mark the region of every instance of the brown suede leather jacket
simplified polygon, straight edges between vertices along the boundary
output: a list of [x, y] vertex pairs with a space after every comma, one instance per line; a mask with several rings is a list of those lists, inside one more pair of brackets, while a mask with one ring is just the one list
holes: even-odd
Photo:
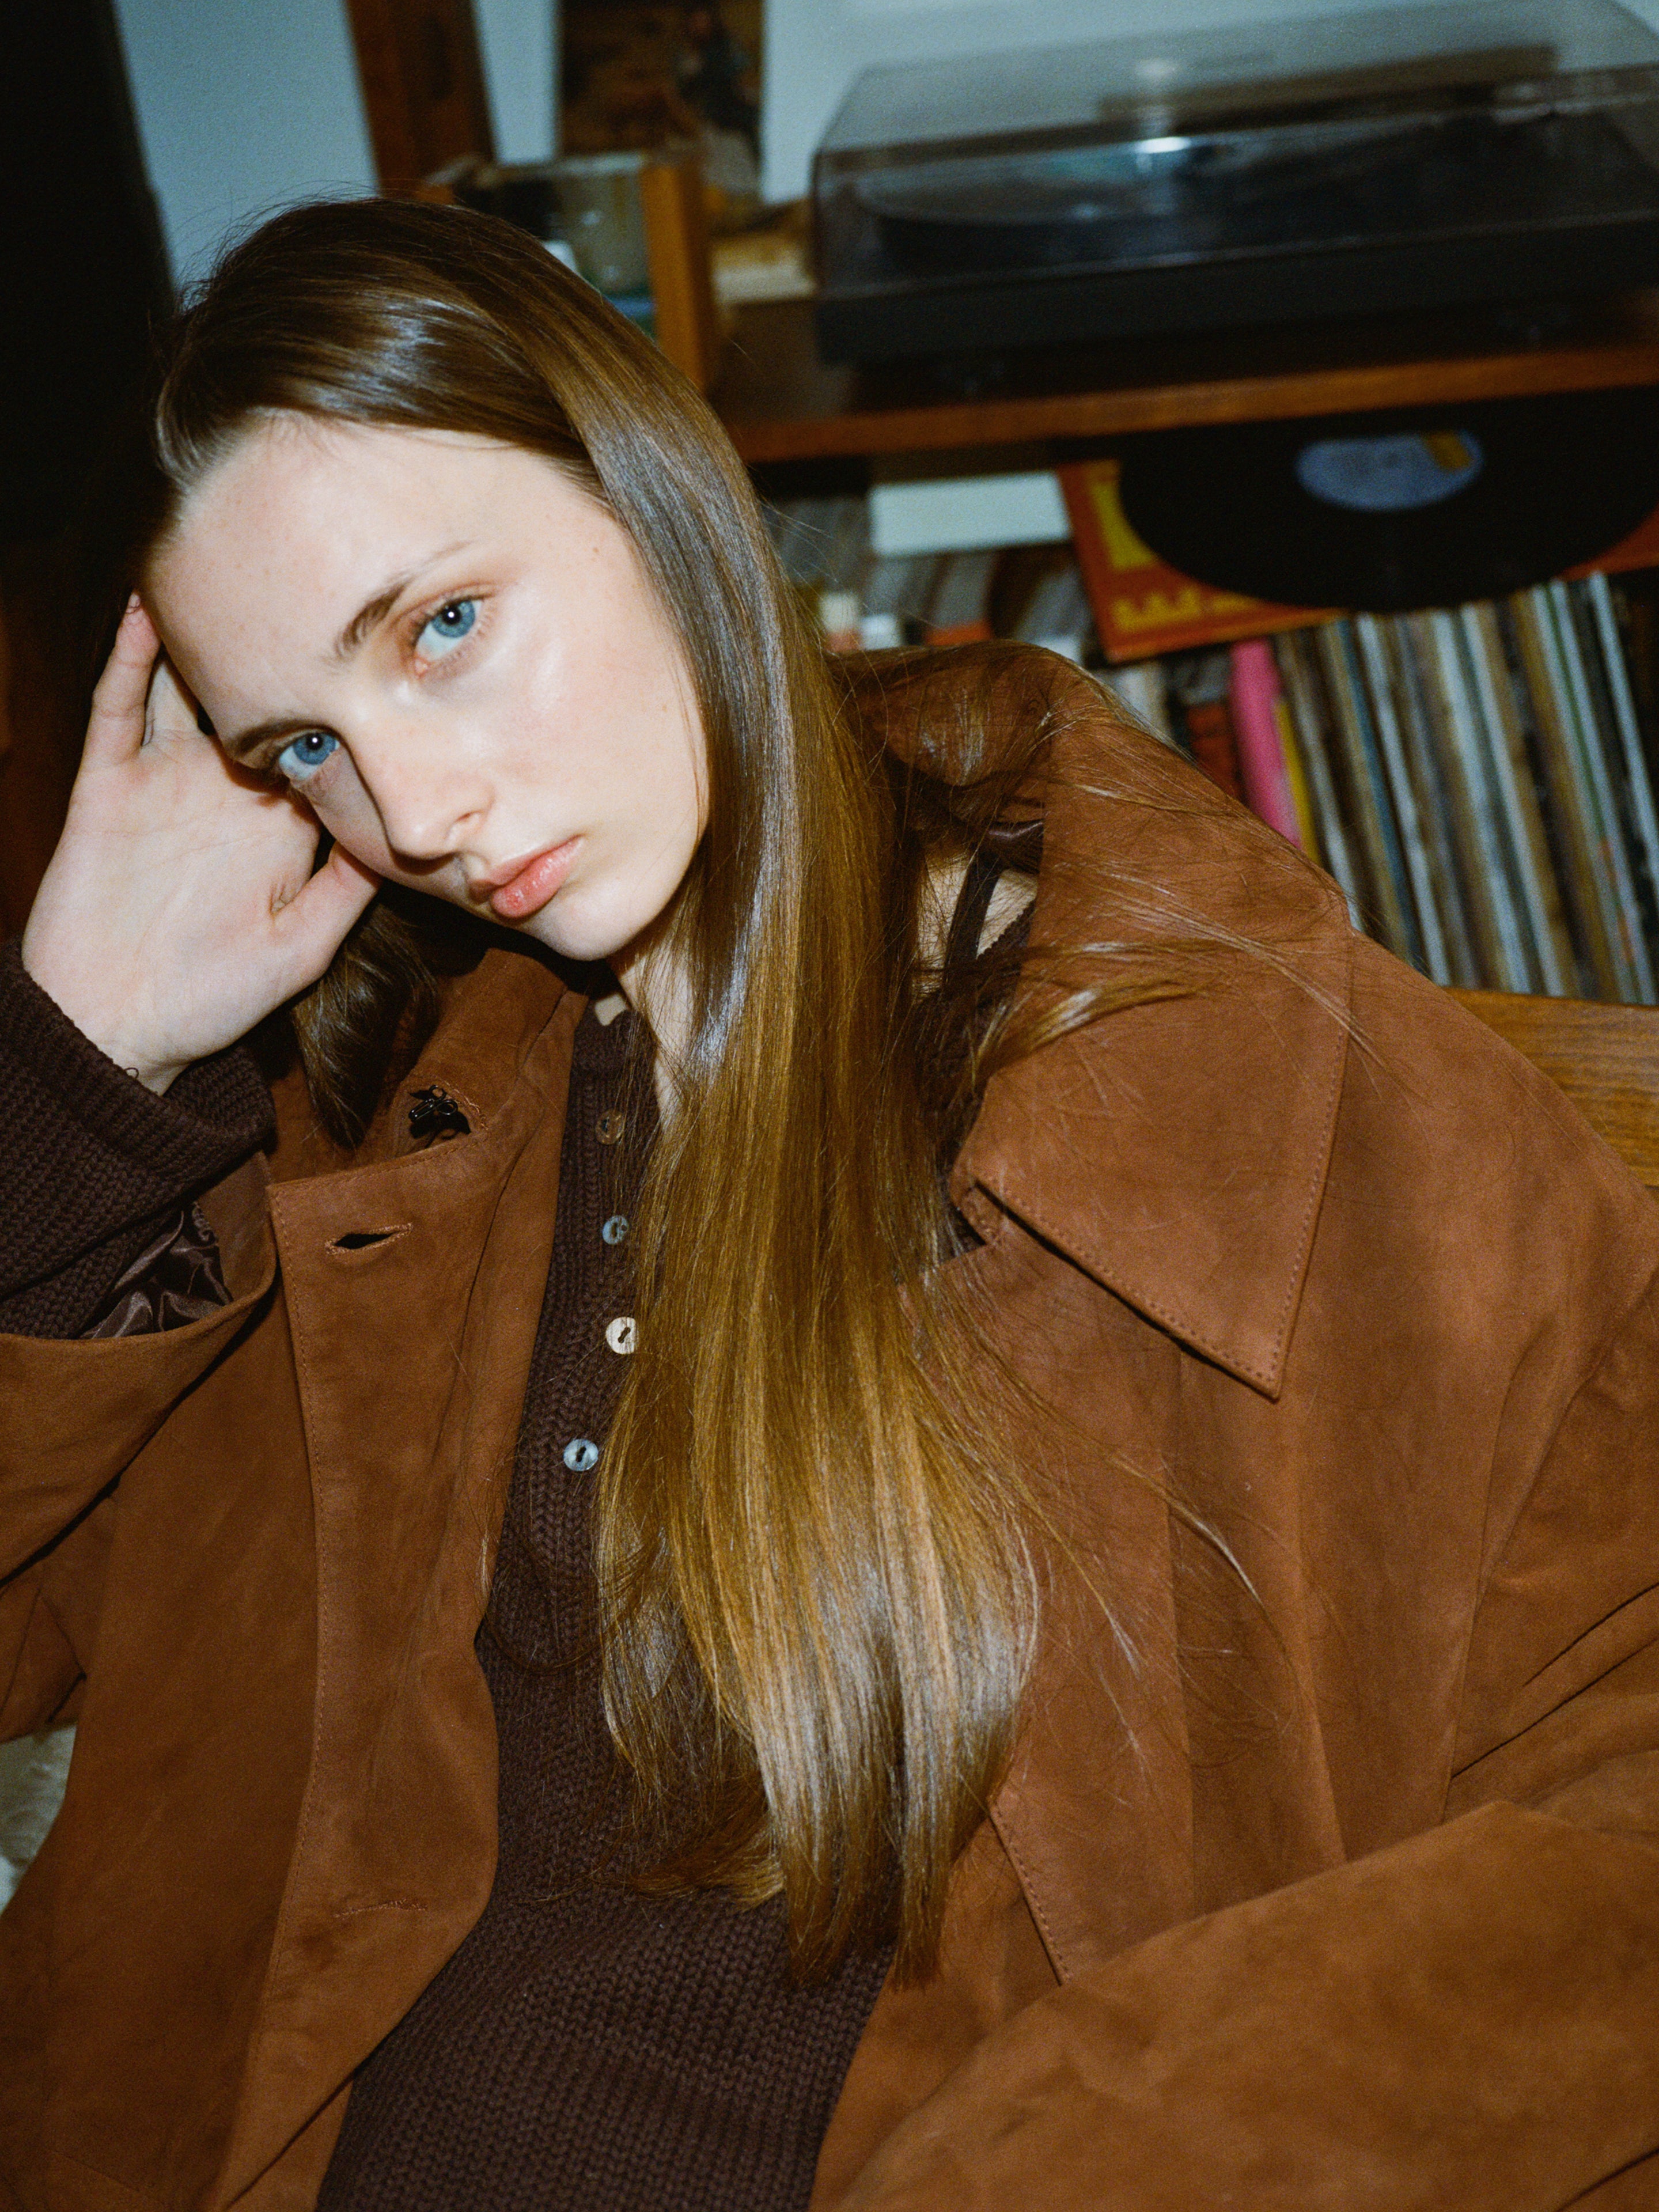
[[[1035, 942], [1159, 937], [1170, 904], [1267, 950], [1225, 955], [1203, 992], [1112, 1016], [994, 1080], [953, 1181], [984, 1247], [969, 1255], [1036, 1405], [1029, 1440], [1078, 1562], [1054, 1568], [1044, 1640], [1012, 1768], [959, 1869], [939, 1977], [878, 1999], [822, 2151], [813, 2212], [1196, 2211], [1534, 2212], [1659, 2203], [1659, 1212], [1553, 1089], [1434, 990], [1352, 932], [1330, 884], [1045, 657], [1000, 665], [1000, 712], [1055, 720]], [[0, 2196], [37, 2212], [311, 2207], [356, 2065], [414, 1998], [481, 1910], [492, 1881], [495, 1759], [489, 1700], [473, 1656], [549, 1253], [568, 1043], [580, 1006], [538, 963], [503, 951], [461, 988], [405, 1091], [437, 1084], [461, 1099], [472, 1134], [417, 1151], [399, 1111], [356, 1164], [318, 1175], [298, 1097], [282, 1097], [282, 1139], [210, 1196], [234, 1302], [167, 1334], [75, 1342], [0, 1338], [0, 1723], [16, 1734], [79, 1700], [80, 1735], [64, 1813], [0, 1924]], [[970, 657], [870, 691], [901, 750], [942, 726]], [[1086, 902], [1064, 862], [1080, 850], [1110, 860], [1111, 888]], [[1115, 1635], [1082, 1587], [1085, 1571], [1111, 1601]], [[1192, 1534], [1174, 1494], [1233, 1555]]]

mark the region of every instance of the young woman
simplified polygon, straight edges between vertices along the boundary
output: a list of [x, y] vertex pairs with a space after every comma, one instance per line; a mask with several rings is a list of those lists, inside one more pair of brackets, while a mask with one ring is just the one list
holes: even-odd
[[126, 572], [136, 586], [98, 693], [68, 830], [0, 992], [6, 1144], [0, 1673], [9, 1733], [79, 1717], [64, 1809], [0, 1923], [0, 2172], [25, 2208], [1617, 2208], [1659, 2202], [1659, 1213], [1548, 1085], [1351, 928], [1329, 884], [1047, 656], [1001, 648], [832, 668], [798, 614], [718, 424], [646, 343], [526, 239], [459, 212], [385, 204], [290, 212], [233, 252], [173, 336]]

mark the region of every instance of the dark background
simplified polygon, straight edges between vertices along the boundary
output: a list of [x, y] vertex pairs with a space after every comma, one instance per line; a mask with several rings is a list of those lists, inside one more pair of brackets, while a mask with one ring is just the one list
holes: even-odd
[[155, 319], [169, 306], [170, 283], [155, 208], [143, 168], [111, 7], [105, 0], [0, 0], [0, 114], [10, 182], [0, 261], [0, 396], [5, 428], [0, 455], [0, 684], [10, 712], [0, 723], [0, 934], [20, 930], [54, 837], [78, 748], [86, 686], [75, 640], [76, 535], [107, 425], [143, 374]]

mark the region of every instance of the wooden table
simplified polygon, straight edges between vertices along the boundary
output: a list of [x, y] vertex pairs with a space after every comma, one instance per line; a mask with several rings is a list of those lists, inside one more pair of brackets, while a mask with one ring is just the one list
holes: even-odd
[[1659, 290], [1603, 301], [1529, 331], [1515, 315], [1467, 311], [1011, 353], [969, 389], [917, 365], [869, 372], [823, 367], [813, 348], [810, 301], [795, 301], [738, 309], [711, 397], [745, 461], [756, 464], [1084, 441], [1160, 428], [1659, 383]]

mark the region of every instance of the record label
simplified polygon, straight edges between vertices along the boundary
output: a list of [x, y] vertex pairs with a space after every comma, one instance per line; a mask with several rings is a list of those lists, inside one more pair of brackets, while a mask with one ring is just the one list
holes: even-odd
[[1296, 455], [1293, 466], [1297, 480], [1313, 497], [1346, 510], [1362, 513], [1398, 513], [1419, 508], [1449, 498], [1471, 483], [1484, 464], [1483, 450], [1472, 432], [1450, 431], [1352, 438], [1322, 438], [1309, 442]]

